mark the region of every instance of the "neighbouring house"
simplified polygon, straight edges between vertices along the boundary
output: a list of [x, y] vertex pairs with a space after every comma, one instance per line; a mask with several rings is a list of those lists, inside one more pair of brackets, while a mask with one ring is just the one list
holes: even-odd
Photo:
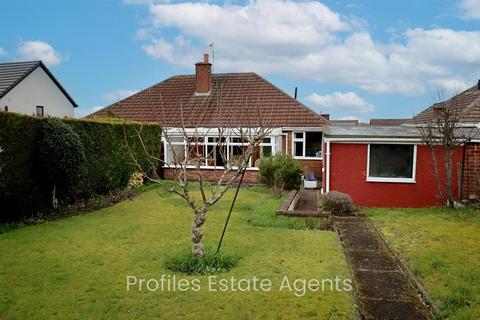
[[12, 112], [35, 116], [74, 117], [74, 108], [78, 106], [73, 99], [48, 69], [41, 61], [28, 61], [24, 62], [0, 63], [0, 111], [7, 112]]
[[411, 119], [404, 123], [404, 125], [411, 126], [421, 126], [431, 121], [435, 113], [435, 108], [440, 107], [455, 108], [456, 111], [461, 113], [463, 118], [461, 122], [462, 130], [466, 131], [471, 138], [471, 140], [465, 144], [463, 152], [464, 152], [461, 178], [460, 200], [472, 200], [476, 201], [480, 200], [480, 79], [475, 85], [449, 99], [432, 105]]
[[392, 126], [401, 125], [411, 119], [371, 119], [370, 121], [370, 125], [375, 126]]
[[[439, 195], [434, 167], [432, 158], [431, 149], [423, 145], [420, 132], [417, 127], [393, 126], [328, 126], [324, 131], [324, 171], [323, 188], [324, 192], [337, 191], [349, 194], [356, 205], [374, 207], [420, 207], [440, 205], [444, 202]], [[458, 149], [454, 157], [454, 172], [453, 176], [454, 196], [458, 198], [458, 182], [461, 174], [462, 150]], [[442, 151], [439, 147], [435, 152], [439, 163], [444, 160]], [[438, 170], [442, 180], [445, 174], [441, 164]]]
[[359, 121], [357, 120], [330, 120], [330, 125], [341, 125], [339, 126], [348, 125], [360, 125]]
[[[207, 152], [215, 140], [215, 131], [211, 128], [249, 128], [258, 126], [260, 121], [264, 127], [274, 128], [270, 136], [266, 138], [252, 158], [245, 178], [246, 182], [255, 182], [257, 177], [259, 158], [273, 154], [287, 154], [300, 161], [305, 172], [315, 172], [317, 177], [321, 180], [323, 164], [322, 144], [324, 127], [329, 123], [328, 116], [319, 115], [260, 76], [255, 73], [212, 73], [212, 65], [205, 54], [203, 62], [195, 63], [195, 75], [176, 75], [94, 113], [88, 117], [114, 117], [144, 122], [157, 122], [167, 129], [183, 128], [209, 132], [207, 138], [202, 141], [198, 141], [196, 150], [187, 150], [185, 140], [180, 135], [175, 147], [178, 154], [196, 153], [188, 159], [194, 159], [198, 153], [204, 153], [200, 158], [202, 162], [203, 177], [214, 179], [217, 171], [222, 170], [222, 159], [211, 152]], [[234, 152], [247, 143], [230, 136], [227, 145], [227, 157], [234, 157]], [[163, 159], [170, 166], [175, 164], [170, 149], [165, 145]], [[164, 178], [173, 178], [172, 169], [164, 165]], [[195, 166], [192, 165], [191, 175], [196, 175]]]

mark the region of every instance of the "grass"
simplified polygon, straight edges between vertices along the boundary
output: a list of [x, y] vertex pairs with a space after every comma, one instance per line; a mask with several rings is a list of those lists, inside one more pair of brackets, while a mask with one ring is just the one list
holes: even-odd
[[[175, 196], [154, 190], [143, 193], [133, 199], [90, 213], [21, 228], [0, 234], [0, 319], [212, 319], [216, 318], [231, 319], [350, 319], [354, 318], [354, 304], [352, 296], [345, 292], [329, 291], [307, 292], [302, 298], [287, 290], [278, 291], [281, 280], [286, 276], [292, 282], [296, 279], [320, 279], [351, 278], [336, 233], [325, 231], [296, 230], [304, 221], [300, 219], [289, 220], [276, 218], [272, 213], [282, 201], [261, 189], [245, 190], [240, 191], [237, 208], [233, 213], [222, 248], [223, 252], [241, 257], [236, 268], [216, 276], [220, 278], [268, 278], [274, 283], [270, 292], [208, 291], [208, 276], [189, 276], [167, 270], [165, 264], [170, 255], [190, 247], [190, 230], [192, 214], [183, 201]], [[174, 276], [191, 280], [198, 279], [202, 289], [197, 292], [190, 290], [185, 292], [162, 290], [152, 292], [135, 287], [127, 291], [126, 286], [127, 275], [141, 279], [160, 279], [163, 275]], [[215, 247], [220, 236], [233, 192], [229, 192], [208, 215], [205, 230], [206, 246]]]
[[192, 255], [191, 249], [184, 250], [167, 257], [165, 264], [166, 268], [172, 271], [176, 271], [190, 275], [206, 275], [226, 272], [238, 265], [240, 259], [237, 255], [226, 254], [222, 252], [216, 253], [216, 249], [210, 248], [206, 248], [204, 257], [196, 257]]
[[368, 209], [367, 213], [381, 230], [394, 250], [407, 262], [417, 278], [424, 286], [439, 306], [440, 311], [437, 315], [438, 318], [460, 319], [480, 319], [480, 212], [466, 208], [453, 211], [443, 208], [430, 208], [426, 209]]

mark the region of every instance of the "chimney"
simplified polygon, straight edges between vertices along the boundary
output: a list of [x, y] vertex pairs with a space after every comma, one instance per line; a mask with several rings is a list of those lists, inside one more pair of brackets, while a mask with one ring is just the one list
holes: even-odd
[[294, 94], [294, 99], [297, 99], [297, 95], [298, 89], [299, 88], [295, 87]]
[[480, 91], [480, 79], [479, 78], [477, 85], [477, 87]]
[[320, 115], [326, 119], [326, 120], [330, 120], [330, 114], [322, 114]]
[[209, 55], [204, 53], [204, 61], [195, 64], [196, 68], [196, 72], [195, 76], [196, 82], [196, 86], [195, 93], [201, 95], [206, 95], [210, 92], [212, 84], [211, 63], [209, 63]]

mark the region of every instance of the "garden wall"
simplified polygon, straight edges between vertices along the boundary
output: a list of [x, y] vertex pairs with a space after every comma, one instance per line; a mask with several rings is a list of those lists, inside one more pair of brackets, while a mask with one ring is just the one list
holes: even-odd
[[[66, 119], [62, 121], [72, 127], [81, 139], [84, 149], [86, 159], [81, 166], [77, 176], [72, 177], [72, 187], [69, 191], [68, 203], [86, 199], [96, 194], [102, 194], [125, 187], [131, 174], [138, 169], [132, 158], [132, 153], [144, 170], [157, 170], [158, 163], [148, 156], [141, 144], [137, 133], [141, 128], [141, 135], [149, 154], [159, 156], [161, 149], [161, 130], [159, 125], [117, 122], [106, 122]], [[44, 122], [47, 118], [39, 118], [10, 113], [0, 112], [0, 147], [4, 150], [0, 154], [0, 221], [13, 221], [51, 210], [51, 190], [46, 190], [39, 173], [42, 169], [42, 163], [37, 162], [37, 141]]]

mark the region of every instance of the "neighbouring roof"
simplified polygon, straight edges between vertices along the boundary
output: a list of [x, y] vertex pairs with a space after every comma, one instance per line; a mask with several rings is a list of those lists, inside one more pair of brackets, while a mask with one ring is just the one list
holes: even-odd
[[330, 120], [330, 125], [337, 125], [335, 126], [341, 125], [339, 126], [346, 125], [359, 125], [359, 121], [357, 120]]
[[410, 119], [371, 119], [370, 121], [370, 125], [375, 126], [395, 126], [400, 125], [408, 121]]
[[118, 117], [131, 120], [149, 122], [158, 122], [167, 127], [236, 127], [240, 126], [247, 127], [261, 126], [278, 127], [319, 127], [329, 124], [327, 120], [255, 73], [225, 73], [212, 75], [212, 88], [209, 95], [199, 95], [195, 93], [195, 75], [180, 75], [174, 76], [90, 115], [87, 117], [107, 117], [113, 114]]
[[23, 61], [25, 62], [20, 62], [0, 63], [0, 99], [4, 96], [38, 67], [41, 67], [56, 85], [73, 105], [74, 107], [78, 106], [72, 98], [59, 82], [42, 62], [43, 61]]
[[414, 127], [396, 126], [329, 126], [324, 129], [324, 133], [325, 137], [338, 138], [390, 138], [394, 139], [395, 138], [399, 139], [404, 138], [421, 138], [421, 134], [418, 128]]
[[458, 112], [462, 112], [464, 116], [463, 122], [480, 122], [480, 93], [479, 86], [477, 83], [476, 85], [447, 100], [443, 102], [436, 103], [429, 107], [413, 118], [407, 121], [406, 124], [412, 124], [410, 125], [421, 124], [431, 122], [433, 118], [434, 110], [437, 107], [450, 107], [455, 108]]

